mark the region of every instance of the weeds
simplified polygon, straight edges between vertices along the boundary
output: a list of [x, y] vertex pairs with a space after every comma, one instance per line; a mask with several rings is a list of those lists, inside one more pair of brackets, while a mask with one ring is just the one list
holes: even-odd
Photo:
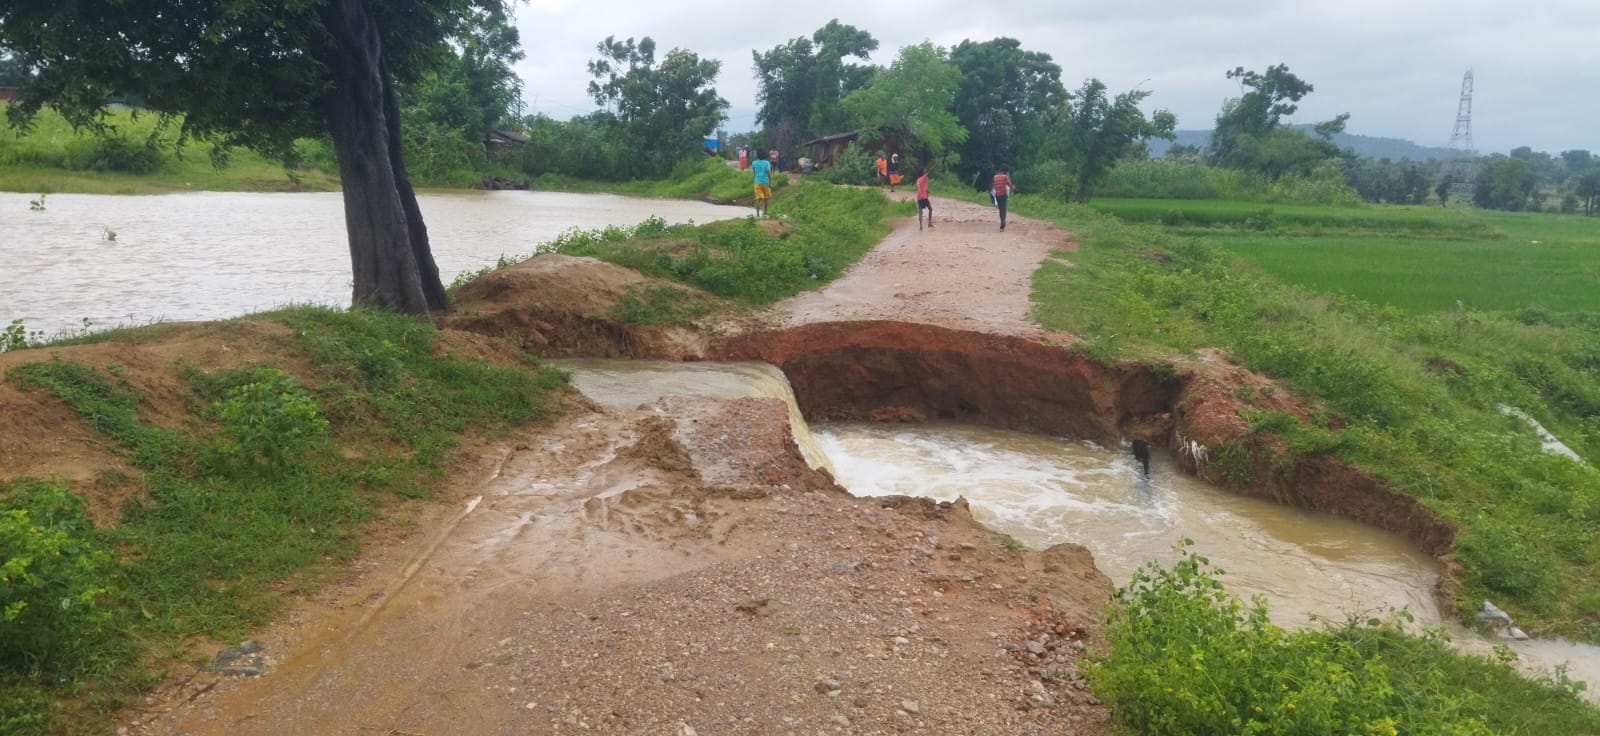
[[461, 432], [511, 426], [544, 416], [546, 393], [564, 382], [564, 374], [536, 366], [496, 367], [480, 359], [434, 354], [437, 334], [430, 325], [399, 315], [298, 308], [265, 315], [292, 327], [296, 335], [290, 354], [316, 368], [300, 377], [270, 365], [212, 372], [182, 367], [194, 419], [182, 429], [163, 429], [143, 420], [144, 392], [116, 365], [99, 369], [58, 357], [17, 367], [7, 377], [24, 388], [50, 392], [114, 442], [140, 472], [141, 490], [114, 528], [95, 529], [87, 523], [80, 500], [61, 485], [26, 479], [0, 484], [0, 611], [0, 733], [49, 733], [58, 698], [86, 697], [80, 719], [117, 709], [151, 681], [147, 664], [200, 638], [234, 640], [278, 610], [281, 591], [315, 577], [320, 566], [354, 555], [359, 530], [386, 498], [424, 495], [439, 471], [439, 462]]
[[1593, 733], [1600, 725], [1600, 712], [1580, 700], [1575, 686], [1561, 678], [1532, 681], [1519, 675], [1502, 659], [1484, 659], [1451, 653], [1441, 633], [1412, 636], [1402, 629], [1410, 617], [1352, 619], [1323, 629], [1288, 632], [1271, 624], [1263, 598], [1246, 603], [1224, 591], [1218, 570], [1204, 558], [1180, 546], [1181, 558], [1169, 569], [1150, 563], [1115, 593], [1107, 634], [1109, 651], [1085, 672], [1094, 692], [1110, 706], [1124, 732], [1157, 735], [1199, 734], [1508, 734]]

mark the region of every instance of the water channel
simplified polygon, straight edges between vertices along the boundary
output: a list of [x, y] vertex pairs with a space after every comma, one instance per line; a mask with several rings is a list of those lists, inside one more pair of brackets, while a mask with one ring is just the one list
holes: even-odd
[[[1179, 472], [1169, 457], [1156, 453], [1150, 478], [1143, 479], [1126, 453], [1072, 440], [949, 423], [897, 424], [833, 423], [805, 424], [782, 372], [767, 364], [584, 360], [561, 362], [573, 372], [573, 386], [600, 404], [626, 410], [671, 394], [723, 398], [763, 396], [788, 402], [798, 445], [813, 467], [827, 467], [841, 485], [857, 496], [902, 494], [944, 500], [967, 497], [976, 520], [1035, 549], [1067, 541], [1089, 547], [1099, 568], [1120, 585], [1147, 561], [1171, 562], [1179, 539], [1193, 539], [1193, 548], [1225, 571], [1224, 584], [1240, 597], [1266, 596], [1275, 622], [1290, 627], [1308, 625], [1313, 617], [1335, 620], [1407, 608], [1423, 626], [1443, 623], [1432, 593], [1440, 572], [1436, 561], [1396, 536], [1348, 520], [1227, 493]], [[1557, 640], [1489, 639], [1454, 625], [1451, 632], [1459, 648], [1488, 655], [1496, 644], [1510, 645], [1530, 672], [1544, 672], [1565, 662], [1573, 679], [1600, 684], [1600, 647]]]
[[[15, 318], [49, 335], [82, 328], [86, 318], [95, 329], [152, 322], [219, 319], [295, 303], [348, 305], [351, 287], [350, 264], [340, 193], [242, 193], [198, 192], [163, 195], [49, 194], [43, 211], [31, 211], [28, 203], [39, 195], [0, 192], [0, 328]], [[446, 284], [458, 274], [494, 264], [501, 256], [522, 256], [568, 229], [635, 225], [653, 215], [672, 223], [709, 221], [744, 216], [746, 210], [691, 201], [633, 198], [602, 194], [506, 191], [448, 191], [418, 195], [437, 263]]]

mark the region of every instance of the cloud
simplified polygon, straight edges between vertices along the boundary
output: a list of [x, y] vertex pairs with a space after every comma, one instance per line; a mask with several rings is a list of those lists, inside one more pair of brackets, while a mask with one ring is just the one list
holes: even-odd
[[1479, 0], [1355, 0], [1310, 4], [1263, 0], [1217, 0], [1205, 3], [1170, 0], [1012, 0], [1006, 3], [894, 0], [872, 3], [819, 0], [749, 6], [730, 15], [723, 6], [608, 0], [535, 0], [516, 9], [527, 60], [518, 66], [531, 110], [562, 118], [593, 109], [585, 66], [600, 39], [652, 36], [662, 50], [681, 47], [723, 62], [717, 88], [736, 110], [756, 108], [750, 54], [811, 33], [833, 18], [869, 31], [881, 42], [872, 62], [887, 65], [900, 47], [928, 40], [947, 47], [964, 39], [1017, 38], [1029, 49], [1047, 52], [1063, 67], [1063, 82], [1071, 89], [1088, 77], [1100, 78], [1117, 91], [1140, 85], [1154, 92], [1148, 104], [1173, 110], [1184, 128], [1209, 128], [1223, 100], [1241, 92], [1223, 73], [1236, 65], [1258, 70], [1280, 62], [1316, 87], [1294, 120], [1315, 122], [1349, 111], [1351, 132], [1408, 138], [1424, 144], [1444, 145], [1453, 127], [1462, 72], [1475, 70], [1474, 135], [1479, 150], [1500, 152], [1522, 144], [1553, 152], [1571, 148], [1600, 149], [1600, 101], [1593, 75], [1600, 62], [1600, 4], [1589, 0], [1542, 0], [1537, 4]]

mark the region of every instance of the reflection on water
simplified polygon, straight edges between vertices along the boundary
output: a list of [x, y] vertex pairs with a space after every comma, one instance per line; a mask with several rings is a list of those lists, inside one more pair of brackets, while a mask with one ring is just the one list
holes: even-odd
[[[98, 328], [163, 320], [217, 319], [294, 303], [348, 304], [351, 286], [350, 262], [340, 193], [198, 193], [134, 196], [52, 194], [43, 212], [29, 211], [28, 200], [38, 195], [0, 193], [0, 272], [6, 285], [0, 292], [0, 325], [18, 317], [48, 334], [79, 327], [86, 317]], [[673, 223], [743, 217], [745, 210], [690, 201], [639, 199], [600, 194], [458, 191], [422, 194], [419, 199], [440, 273], [447, 284], [458, 274], [494, 264], [500, 256], [520, 256], [569, 229], [634, 225], [653, 215]]]
[[839, 482], [858, 495], [906, 494], [948, 500], [965, 495], [978, 520], [1035, 548], [1063, 542], [1081, 543], [1093, 552], [1098, 567], [1122, 584], [1146, 561], [1173, 562], [1175, 545], [1184, 537], [1194, 540], [1194, 549], [1227, 572], [1223, 580], [1238, 595], [1266, 594], [1275, 619], [1286, 624], [1302, 624], [1311, 613], [1327, 618], [1407, 606], [1421, 619], [1434, 623], [1440, 616], [1430, 594], [1438, 577], [1436, 562], [1394, 536], [1349, 521], [1222, 492], [1181, 473], [1159, 453], [1153, 458], [1151, 479], [1140, 478], [1130, 457], [1078, 442], [979, 427], [941, 424], [906, 426], [859, 424], [822, 424], [811, 430], [838, 470]]

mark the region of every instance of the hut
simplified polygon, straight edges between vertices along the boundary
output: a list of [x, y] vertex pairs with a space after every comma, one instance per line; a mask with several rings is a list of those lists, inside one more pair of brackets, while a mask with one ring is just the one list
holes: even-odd
[[831, 166], [836, 164], [848, 145], [858, 137], [858, 131], [851, 131], [813, 139], [802, 144], [806, 152], [806, 157], [812, 159], [818, 166]]

